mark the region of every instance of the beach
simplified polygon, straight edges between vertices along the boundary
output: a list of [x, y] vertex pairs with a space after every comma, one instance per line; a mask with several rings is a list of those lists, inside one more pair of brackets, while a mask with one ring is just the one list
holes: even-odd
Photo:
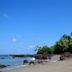
[[40, 64], [31, 65], [24, 67], [14, 69], [6, 71], [7, 72], [72, 72], [72, 59], [68, 59], [70, 60], [59, 61], [55, 61], [57, 62], [53, 61], [55, 62], [51, 61]]

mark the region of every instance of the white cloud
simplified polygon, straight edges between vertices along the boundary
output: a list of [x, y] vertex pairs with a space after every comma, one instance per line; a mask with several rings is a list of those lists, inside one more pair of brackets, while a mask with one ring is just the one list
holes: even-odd
[[27, 48], [32, 49], [33, 49], [37, 46], [34, 45], [31, 45]]
[[16, 42], [18, 40], [16, 38], [12, 38], [12, 42]]

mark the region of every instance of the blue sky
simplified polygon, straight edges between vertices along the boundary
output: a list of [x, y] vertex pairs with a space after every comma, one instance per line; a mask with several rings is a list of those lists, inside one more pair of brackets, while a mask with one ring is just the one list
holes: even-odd
[[31, 54], [35, 53], [34, 48], [35, 50], [35, 46], [40, 45], [46, 45], [50, 46], [54, 44], [63, 34], [69, 34], [72, 30], [72, 0], [0, 0], [0, 54]]

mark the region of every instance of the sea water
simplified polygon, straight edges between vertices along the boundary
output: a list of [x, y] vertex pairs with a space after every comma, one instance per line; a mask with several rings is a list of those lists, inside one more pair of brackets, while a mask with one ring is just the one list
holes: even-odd
[[22, 57], [24, 58], [17, 57], [13, 58], [10, 56], [1, 56], [0, 54], [0, 64], [6, 65], [7, 67], [3, 69], [0, 70], [2, 70], [9, 69], [7, 70], [20, 67], [27, 66], [22, 64], [25, 64], [23, 63], [25, 59], [26, 60], [29, 60], [27, 61], [31, 60], [31, 57]]

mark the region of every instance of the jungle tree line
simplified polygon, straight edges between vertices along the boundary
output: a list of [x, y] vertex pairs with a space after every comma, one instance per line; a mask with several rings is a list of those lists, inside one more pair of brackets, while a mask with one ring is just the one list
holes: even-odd
[[37, 46], [36, 48], [37, 54], [52, 54], [50, 53], [55, 54], [61, 54], [65, 52], [69, 52], [72, 53], [72, 31], [70, 35], [64, 34], [53, 46], [49, 47], [47, 45], [43, 46]]

